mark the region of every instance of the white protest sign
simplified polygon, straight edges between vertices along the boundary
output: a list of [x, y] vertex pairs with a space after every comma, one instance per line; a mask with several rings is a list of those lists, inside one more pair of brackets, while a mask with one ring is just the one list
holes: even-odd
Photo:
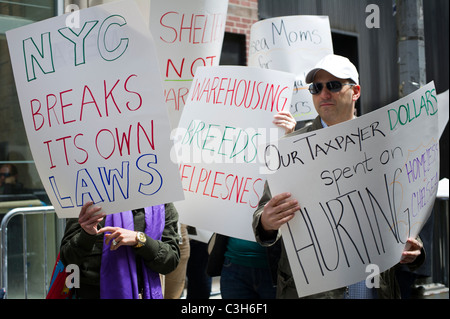
[[367, 278], [366, 267], [372, 264], [377, 266], [381, 272], [393, 266], [399, 262], [408, 237], [416, 237], [432, 211], [439, 181], [439, 147], [437, 95], [432, 83], [396, 102], [356, 119], [327, 128], [282, 139], [276, 144], [267, 144], [265, 158], [266, 168], [274, 173], [267, 176], [272, 195], [289, 191], [299, 202], [301, 209], [290, 222], [282, 227], [282, 234], [298, 293], [300, 297], [345, 286]]
[[284, 72], [237, 66], [198, 67], [175, 138], [175, 150], [179, 160], [179, 168], [186, 200], [175, 203], [180, 216], [180, 222], [207, 230], [238, 238], [255, 241], [252, 229], [252, 217], [263, 191], [264, 182], [259, 170], [257, 145], [278, 139], [285, 132], [273, 124], [273, 115], [278, 112], [287, 109], [291, 98], [294, 75]]
[[333, 54], [333, 48], [329, 21], [327, 16], [285, 16], [260, 21], [252, 25], [251, 31], [249, 53], [249, 66], [252, 66], [294, 73], [296, 75], [293, 94], [290, 111], [297, 121], [302, 121], [314, 119], [317, 115], [305, 80], [307, 72], [313, 68], [320, 59], [329, 54]]
[[80, 29], [66, 27], [66, 15], [60, 16], [7, 32], [7, 37], [22, 114], [30, 146], [41, 180], [59, 217], [77, 217], [84, 202], [90, 200], [102, 206], [106, 213], [112, 213], [169, 202], [182, 199], [183, 195], [176, 164], [170, 159], [170, 126], [164, 100], [156, 53], [150, 33], [134, 1], [120, 1], [79, 11]]
[[150, 29], [154, 38], [160, 63], [160, 70], [163, 81], [164, 95], [172, 128], [176, 128], [180, 119], [197, 66], [214, 66], [219, 65], [228, 7], [228, 0], [165, 0], [163, 1], [151, 1], [150, 16]]

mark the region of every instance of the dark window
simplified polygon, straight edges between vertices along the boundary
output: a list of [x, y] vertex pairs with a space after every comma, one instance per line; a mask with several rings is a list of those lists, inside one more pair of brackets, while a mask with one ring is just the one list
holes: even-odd
[[[356, 67], [359, 71], [358, 47], [358, 40], [357, 36], [349, 34], [332, 31], [332, 35], [333, 49], [334, 54], [340, 55], [348, 58]], [[360, 108], [361, 99], [359, 99], [356, 104], [357, 115], [361, 115]]]
[[246, 66], [246, 50], [245, 35], [225, 32], [221, 55], [220, 61], [220, 65], [241, 65]]

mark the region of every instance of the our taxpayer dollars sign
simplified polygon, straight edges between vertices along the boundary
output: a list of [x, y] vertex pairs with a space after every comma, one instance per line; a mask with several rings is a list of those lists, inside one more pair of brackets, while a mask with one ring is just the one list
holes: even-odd
[[82, 10], [79, 14], [80, 20], [79, 28], [66, 26], [67, 14], [7, 32], [7, 37], [22, 114], [32, 153], [43, 184], [59, 217], [77, 217], [83, 203], [90, 200], [101, 205], [107, 214], [184, 199], [176, 164], [170, 160], [170, 127], [161, 84], [156, 54], [150, 33], [134, 1], [123, 1]]
[[389, 105], [356, 119], [327, 128], [281, 139], [278, 143], [265, 145], [265, 168], [274, 173], [267, 176], [272, 195], [289, 191], [299, 202], [301, 208], [292, 221], [282, 227], [282, 234], [299, 296], [305, 296], [341, 287], [364, 280], [371, 274], [365, 269], [372, 264], [382, 272], [399, 262], [408, 237], [416, 237], [432, 211], [439, 181], [439, 142], [437, 97], [433, 82], [411, 94]]

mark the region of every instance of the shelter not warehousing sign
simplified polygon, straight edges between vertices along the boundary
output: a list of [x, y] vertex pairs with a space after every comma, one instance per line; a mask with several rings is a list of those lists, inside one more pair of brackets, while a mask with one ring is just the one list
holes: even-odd
[[432, 211], [439, 181], [439, 156], [438, 101], [434, 85], [431, 83], [408, 96], [359, 118], [323, 129], [280, 139], [277, 144], [267, 144], [265, 150], [265, 168], [273, 173], [267, 176], [272, 195], [288, 192], [299, 201], [301, 209], [291, 221], [282, 227], [281, 231], [299, 296], [305, 296], [345, 286], [366, 279], [369, 274], [365, 271], [369, 265], [375, 265], [381, 273], [399, 262], [408, 237], [416, 237]]
[[102, 206], [107, 214], [184, 199], [176, 164], [170, 160], [170, 126], [164, 99], [156, 53], [150, 33], [134, 1], [120, 1], [79, 11], [80, 23], [79, 28], [66, 26], [67, 15], [59, 16], [6, 32], [22, 114], [30, 146], [41, 180], [59, 217], [77, 217], [83, 203], [90, 200]]
[[205, 66], [217, 66], [219, 63], [224, 35], [227, 16], [228, 0], [166, 0], [162, 1], [151, 1], [150, 18], [150, 29], [155, 41], [160, 64], [161, 76], [163, 80], [164, 95], [172, 128], [177, 128], [197, 67]]

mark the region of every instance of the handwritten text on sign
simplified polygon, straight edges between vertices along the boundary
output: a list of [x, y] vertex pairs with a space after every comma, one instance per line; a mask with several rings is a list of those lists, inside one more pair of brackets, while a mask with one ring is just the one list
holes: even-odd
[[91, 8], [80, 11], [80, 29], [69, 28], [65, 25], [66, 17], [61, 16], [8, 32], [8, 39], [23, 118], [34, 159], [44, 186], [60, 217], [76, 217], [80, 208], [88, 199], [100, 204], [107, 214], [162, 203], [183, 198], [175, 163], [170, 162], [170, 129], [159, 77], [155, 75], [158, 67], [151, 37], [133, 1], [125, 1]]
[[220, 56], [225, 29], [228, 4], [228, 0], [196, 0], [192, 1], [176, 0], [167, 0], [163, 1], [151, 1], [150, 26], [152, 34], [155, 38], [164, 90], [164, 95], [167, 106], [172, 127], [176, 128], [180, 119], [197, 67], [202, 66], [214, 66], [219, 65]]
[[348, 285], [367, 278], [365, 270], [368, 264], [377, 264], [382, 272], [398, 263], [408, 237], [416, 237], [432, 210], [439, 180], [439, 142], [436, 92], [432, 83], [412, 94], [396, 102], [357, 119], [324, 129], [282, 139], [277, 144], [267, 144], [265, 151], [265, 164], [267, 169], [275, 173], [267, 176], [272, 194], [290, 191], [302, 207], [293, 220], [281, 229], [299, 295], [304, 296]]
[[253, 212], [257, 205], [262, 193], [264, 184], [263, 177], [259, 172], [258, 155], [258, 145], [278, 138], [283, 132], [272, 124], [274, 114], [287, 109], [292, 93], [293, 74], [256, 68], [232, 66], [220, 66], [218, 67], [202, 67], [197, 70], [177, 132], [176, 147], [180, 162], [179, 167], [186, 200], [176, 203], [181, 222], [204, 229], [235, 237], [254, 241], [251, 223]]
[[252, 26], [249, 51], [249, 66], [252, 66], [294, 73], [296, 75], [294, 85], [294, 90], [291, 104], [290, 111], [297, 121], [302, 121], [314, 119], [317, 115], [309, 92], [305, 80], [306, 75], [315, 65], [321, 58], [333, 52], [331, 33], [328, 17], [324, 16], [286, 16], [263, 20], [256, 23]]

